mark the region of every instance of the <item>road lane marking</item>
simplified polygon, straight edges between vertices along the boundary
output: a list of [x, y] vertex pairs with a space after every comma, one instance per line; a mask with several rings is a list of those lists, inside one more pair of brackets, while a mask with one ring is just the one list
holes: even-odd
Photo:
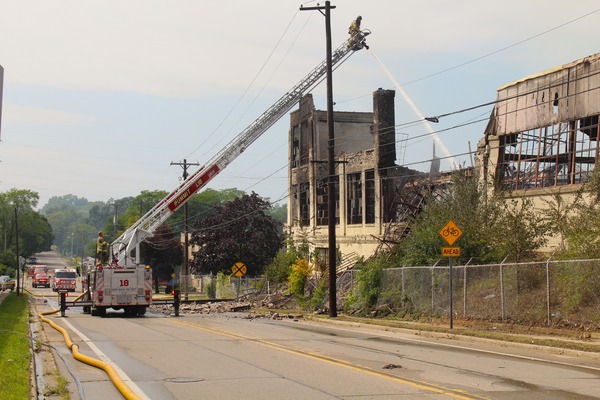
[[266, 347], [320, 361], [324, 361], [331, 364], [366, 373], [379, 377], [399, 382], [403, 384], [435, 393], [463, 400], [489, 400], [488, 398], [468, 393], [462, 390], [449, 388], [439, 385], [407, 378], [403, 378], [395, 375], [384, 373], [368, 367], [355, 364], [347, 361], [324, 355], [287, 347], [283, 345], [268, 341], [198, 325], [193, 323], [179, 320], [168, 319], [168, 321], [207, 332], [224, 336], [236, 339], [243, 339]]
[[153, 400], [145, 394], [139, 386], [137, 386], [133, 380], [116, 364], [105, 354], [84, 334], [67, 321], [63, 320], [61, 322], [68, 326], [72, 331], [80, 337], [83, 342], [87, 344], [94, 353], [103, 361], [111, 365], [111, 366], [117, 373], [130, 389], [142, 399], [147, 400]]

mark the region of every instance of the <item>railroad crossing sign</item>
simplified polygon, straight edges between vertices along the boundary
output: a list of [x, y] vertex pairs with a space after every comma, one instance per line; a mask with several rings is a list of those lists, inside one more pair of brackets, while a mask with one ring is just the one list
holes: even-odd
[[451, 246], [456, 242], [463, 233], [463, 231], [450, 219], [439, 232], [443, 239]]
[[246, 265], [242, 262], [236, 262], [232, 267], [232, 274], [237, 277], [242, 277], [246, 275], [247, 269]]

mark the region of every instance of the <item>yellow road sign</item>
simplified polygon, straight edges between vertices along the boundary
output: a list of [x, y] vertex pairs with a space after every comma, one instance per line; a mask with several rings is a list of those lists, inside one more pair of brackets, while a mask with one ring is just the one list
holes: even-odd
[[447, 257], [459, 257], [460, 255], [460, 247], [442, 247], [442, 256]]
[[463, 233], [463, 231], [450, 219], [439, 232], [443, 239], [451, 246], [456, 242]]
[[242, 262], [236, 262], [232, 267], [232, 274], [237, 277], [242, 277], [246, 275], [247, 269], [246, 265]]

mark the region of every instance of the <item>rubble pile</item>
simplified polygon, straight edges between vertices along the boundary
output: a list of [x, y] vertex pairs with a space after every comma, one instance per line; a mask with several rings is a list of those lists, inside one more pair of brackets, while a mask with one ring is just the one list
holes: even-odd
[[[288, 302], [284, 300], [267, 298], [259, 299], [252, 299], [245, 297], [237, 300], [181, 303], [179, 310], [180, 315], [191, 315], [198, 314], [203, 315], [229, 313], [241, 313], [240, 317], [248, 319], [253, 319], [262, 318], [278, 320], [289, 319], [296, 321], [303, 318], [303, 314], [293, 313], [281, 313], [271, 310], [279, 308]], [[172, 305], [153, 305], [151, 308], [152, 312], [170, 315], [174, 313], [174, 309]], [[263, 312], [258, 310], [268, 310]]]

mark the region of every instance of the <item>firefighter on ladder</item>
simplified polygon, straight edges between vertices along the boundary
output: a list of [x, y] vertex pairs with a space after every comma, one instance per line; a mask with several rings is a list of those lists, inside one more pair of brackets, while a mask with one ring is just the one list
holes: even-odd
[[[360, 43], [361, 38], [362, 38], [360, 26], [361, 24], [362, 18], [360, 15], [354, 20], [353, 20], [349, 28], [350, 39], [348, 41], [348, 47], [351, 47]], [[368, 50], [370, 48], [363, 42], [364, 47]]]
[[106, 264], [108, 261], [108, 244], [106, 240], [104, 239], [103, 232], [99, 232], [97, 242], [97, 259], [100, 264]]

